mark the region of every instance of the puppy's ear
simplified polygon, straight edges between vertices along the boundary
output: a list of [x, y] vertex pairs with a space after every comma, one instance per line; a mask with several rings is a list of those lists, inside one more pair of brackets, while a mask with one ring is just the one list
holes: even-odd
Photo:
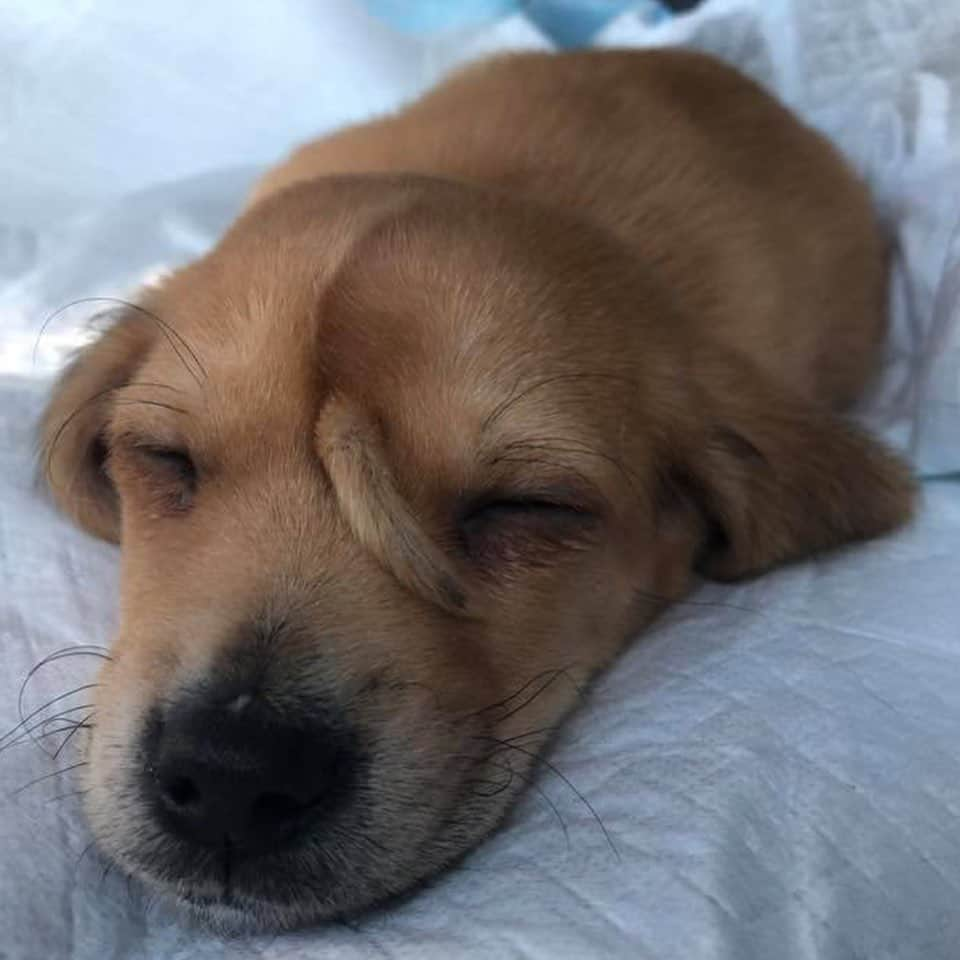
[[105, 468], [108, 450], [105, 433], [113, 392], [130, 381], [153, 339], [152, 325], [132, 311], [120, 316], [111, 328], [77, 355], [56, 384], [42, 420], [40, 430], [40, 471], [58, 506], [83, 528], [96, 536], [115, 542], [119, 540], [119, 508], [116, 493]]
[[824, 407], [817, 407], [785, 390], [745, 360], [716, 351], [696, 367], [694, 414], [685, 438], [694, 437], [672, 469], [671, 479], [698, 507], [705, 526], [698, 567], [706, 576], [725, 581], [756, 574], [774, 565], [850, 542], [885, 533], [911, 518], [915, 499], [915, 484], [907, 467], [877, 442]]

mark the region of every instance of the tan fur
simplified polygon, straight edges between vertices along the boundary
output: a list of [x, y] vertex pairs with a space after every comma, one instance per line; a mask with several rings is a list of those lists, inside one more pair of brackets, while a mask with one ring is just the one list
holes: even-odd
[[[238, 907], [213, 915], [283, 926], [362, 907], [404, 889], [448, 863], [498, 823], [552, 729], [576, 703], [576, 689], [612, 659], [629, 635], [688, 589], [695, 567], [716, 578], [742, 577], [844, 542], [882, 534], [909, 517], [914, 489], [905, 466], [836, 415], [862, 392], [884, 331], [884, 253], [867, 194], [829, 145], [738, 73], [698, 54], [661, 51], [512, 56], [470, 67], [400, 113], [307, 145], [263, 179], [248, 209], [210, 254], [179, 272], [77, 360], [52, 398], [44, 426], [49, 482], [60, 504], [91, 532], [123, 543], [121, 624], [99, 693], [87, 808], [103, 849], [130, 870], [170, 893], [216, 893], [216, 880], [199, 870], [171, 877], [150, 866], [164, 851], [135, 828], [148, 815], [126, 787], [136, 770], [139, 729], [148, 710], [217, 667], [258, 624], [279, 621], [266, 657], [272, 696], [306, 691], [319, 705], [335, 701], [373, 746], [364, 800], [327, 827], [311, 862], [340, 864], [335, 885], [320, 893], [309, 860], [267, 859], [234, 872]], [[143, 447], [188, 450], [197, 468], [195, 490], [165, 462]], [[562, 508], [483, 511], [484, 503], [521, 498]], [[469, 785], [481, 780], [504, 786], [483, 796]], [[287, 877], [282, 898], [272, 878]]]

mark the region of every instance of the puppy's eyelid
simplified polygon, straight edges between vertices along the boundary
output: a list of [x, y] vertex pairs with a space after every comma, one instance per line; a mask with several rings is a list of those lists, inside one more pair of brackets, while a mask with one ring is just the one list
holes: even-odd
[[470, 503], [462, 512], [462, 519], [467, 520], [485, 512], [497, 510], [522, 512], [527, 511], [556, 511], [562, 513], [585, 514], [589, 512], [586, 508], [546, 496], [525, 494], [507, 495], [500, 494], [480, 497]]
[[156, 462], [190, 475], [195, 476], [196, 468], [192, 458], [186, 450], [171, 447], [149, 446], [138, 447], [138, 452]]
[[175, 441], [170, 441], [137, 433], [123, 432], [109, 437], [109, 445], [112, 449], [116, 449], [158, 459], [181, 457], [192, 461], [193, 457], [186, 445]]
[[548, 486], [533, 486], [518, 489], [498, 488], [464, 497], [461, 504], [460, 515], [461, 519], [466, 519], [470, 516], [494, 507], [508, 507], [516, 509], [529, 509], [554, 510], [587, 516], [600, 513], [600, 504], [597, 497], [586, 494], [576, 486], [552, 484]]
[[515, 494], [492, 493], [473, 499], [461, 512], [458, 524], [462, 547], [468, 556], [482, 568], [489, 571], [519, 562], [537, 564], [548, 561], [560, 549], [581, 548], [595, 537], [600, 515], [585, 506], [582, 500], [558, 500], [553, 491], [551, 495], [524, 493]]
[[165, 488], [173, 486], [177, 489], [174, 504], [179, 510], [188, 506], [199, 483], [199, 470], [193, 457], [185, 447], [138, 435], [126, 434], [112, 438], [110, 460], [118, 456], [132, 459], [146, 480], [161, 483]]

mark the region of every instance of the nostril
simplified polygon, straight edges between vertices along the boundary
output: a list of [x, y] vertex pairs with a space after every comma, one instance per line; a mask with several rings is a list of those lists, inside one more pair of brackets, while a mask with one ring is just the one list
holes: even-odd
[[177, 776], [169, 779], [161, 785], [161, 796], [172, 807], [178, 809], [185, 809], [196, 805], [200, 799], [200, 792], [194, 781], [187, 777]]
[[266, 792], [257, 797], [251, 808], [251, 817], [254, 825], [258, 827], [281, 826], [294, 820], [304, 811], [304, 806], [289, 794]]

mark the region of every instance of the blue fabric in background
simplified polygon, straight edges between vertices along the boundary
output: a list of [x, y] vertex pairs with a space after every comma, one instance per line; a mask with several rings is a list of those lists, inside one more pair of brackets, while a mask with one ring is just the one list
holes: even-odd
[[393, 28], [406, 33], [417, 33], [434, 32], [479, 25], [498, 19], [515, 11], [521, 5], [519, 0], [366, 0], [366, 5], [372, 14], [387, 23]]
[[560, 47], [575, 47], [588, 43], [596, 33], [617, 16], [631, 9], [641, 12], [652, 22], [670, 16], [670, 10], [655, 0], [365, 0], [371, 13], [397, 30], [407, 33], [426, 33], [478, 26], [517, 12], [523, 12], [551, 40]]

